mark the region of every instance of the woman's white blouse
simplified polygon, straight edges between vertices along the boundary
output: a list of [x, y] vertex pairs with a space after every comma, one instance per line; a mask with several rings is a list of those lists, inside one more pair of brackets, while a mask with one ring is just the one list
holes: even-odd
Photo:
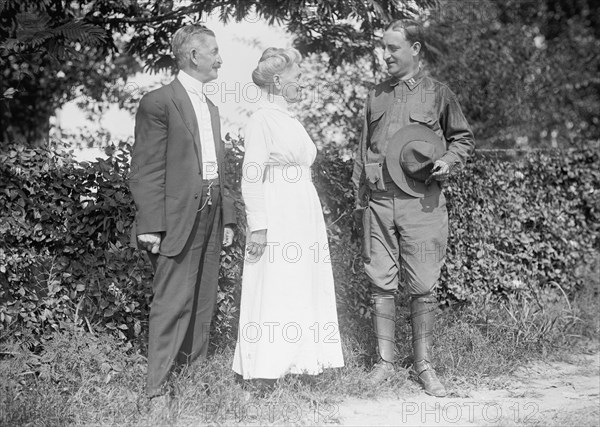
[[243, 165], [241, 186], [244, 200], [249, 232], [268, 228], [268, 218], [265, 206], [265, 184], [288, 177], [290, 182], [296, 182], [299, 177], [302, 181], [310, 180], [310, 167], [316, 156], [316, 149], [315, 145], [302, 125], [295, 117], [294, 113], [289, 111], [287, 103], [283, 97], [269, 94], [263, 90], [257, 111], [252, 114], [245, 128], [245, 155]]

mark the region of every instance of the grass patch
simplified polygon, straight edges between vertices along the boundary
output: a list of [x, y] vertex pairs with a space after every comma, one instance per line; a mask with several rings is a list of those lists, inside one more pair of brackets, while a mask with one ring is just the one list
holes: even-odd
[[587, 287], [579, 291], [571, 302], [560, 289], [549, 288], [544, 290], [525, 288], [511, 294], [500, 297], [484, 295], [474, 299], [468, 306], [445, 310], [441, 315], [436, 333], [435, 357], [441, 373], [447, 380], [475, 385], [498, 386], [498, 379], [513, 372], [518, 366], [535, 359], [556, 360], [566, 360], [574, 353], [594, 353], [599, 351], [600, 316], [598, 312], [599, 288], [597, 281], [590, 281]]
[[[96, 336], [78, 329], [71, 329], [57, 334], [36, 351], [30, 351], [17, 342], [6, 340], [0, 345], [0, 425], [78, 425], [145, 426], [154, 423], [147, 416], [148, 403], [144, 395], [146, 363], [143, 346], [136, 348], [108, 335]], [[366, 385], [367, 374], [376, 357], [369, 319], [357, 315], [342, 331], [343, 348], [346, 365], [343, 369], [330, 370], [311, 381], [301, 376], [291, 376], [279, 381], [273, 391], [262, 397], [255, 397], [242, 388], [231, 370], [233, 351], [231, 346], [214, 350], [210, 359], [182, 370], [173, 381], [176, 394], [172, 423], [176, 425], [323, 425], [337, 422], [337, 404], [349, 396], [365, 398], [410, 396], [422, 392], [408, 377], [405, 367], [410, 363], [411, 341], [408, 308], [400, 302], [396, 334], [398, 355], [397, 375], [383, 386], [373, 389]], [[486, 296], [467, 305], [441, 310], [435, 331], [434, 362], [451, 392], [457, 397], [476, 387], [502, 387], [502, 377], [532, 359], [566, 357], [574, 352], [598, 351], [599, 316], [597, 312], [598, 284], [590, 280], [590, 285], [568, 301], [559, 289], [550, 288], [536, 293], [528, 289], [500, 298]]]

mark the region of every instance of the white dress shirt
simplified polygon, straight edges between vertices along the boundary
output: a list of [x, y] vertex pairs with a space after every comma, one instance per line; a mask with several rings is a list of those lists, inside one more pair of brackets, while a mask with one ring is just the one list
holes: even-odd
[[199, 131], [202, 159], [202, 175], [203, 179], [210, 180], [218, 177], [218, 166], [215, 146], [210, 114], [205, 96], [203, 92], [203, 83], [183, 71], [179, 71], [177, 77], [187, 92], [189, 96], [196, 115]]

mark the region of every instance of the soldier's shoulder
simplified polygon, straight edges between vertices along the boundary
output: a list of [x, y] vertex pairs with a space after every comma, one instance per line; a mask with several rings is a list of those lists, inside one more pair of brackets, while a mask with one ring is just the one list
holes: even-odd
[[373, 87], [373, 90], [384, 91], [388, 91], [392, 89], [392, 85], [394, 81], [394, 79], [393, 78], [389, 78], [377, 84]]
[[375, 85], [369, 92], [370, 96], [376, 97], [387, 94], [393, 92], [393, 79], [389, 78]]
[[429, 85], [433, 86], [436, 90], [449, 96], [455, 96], [454, 92], [452, 90], [447, 83], [441, 81], [429, 75], [426, 75], [425, 78], [428, 81]]

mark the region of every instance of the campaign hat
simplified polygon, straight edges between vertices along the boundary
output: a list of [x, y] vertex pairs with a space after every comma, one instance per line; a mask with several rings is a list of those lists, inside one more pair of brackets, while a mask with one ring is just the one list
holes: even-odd
[[446, 151], [446, 147], [443, 139], [428, 127], [418, 124], [410, 124], [398, 130], [392, 137], [387, 148], [385, 161], [390, 176], [396, 185], [406, 193], [415, 197], [424, 197], [441, 189], [435, 179], [428, 183], [435, 161], [441, 158]]

